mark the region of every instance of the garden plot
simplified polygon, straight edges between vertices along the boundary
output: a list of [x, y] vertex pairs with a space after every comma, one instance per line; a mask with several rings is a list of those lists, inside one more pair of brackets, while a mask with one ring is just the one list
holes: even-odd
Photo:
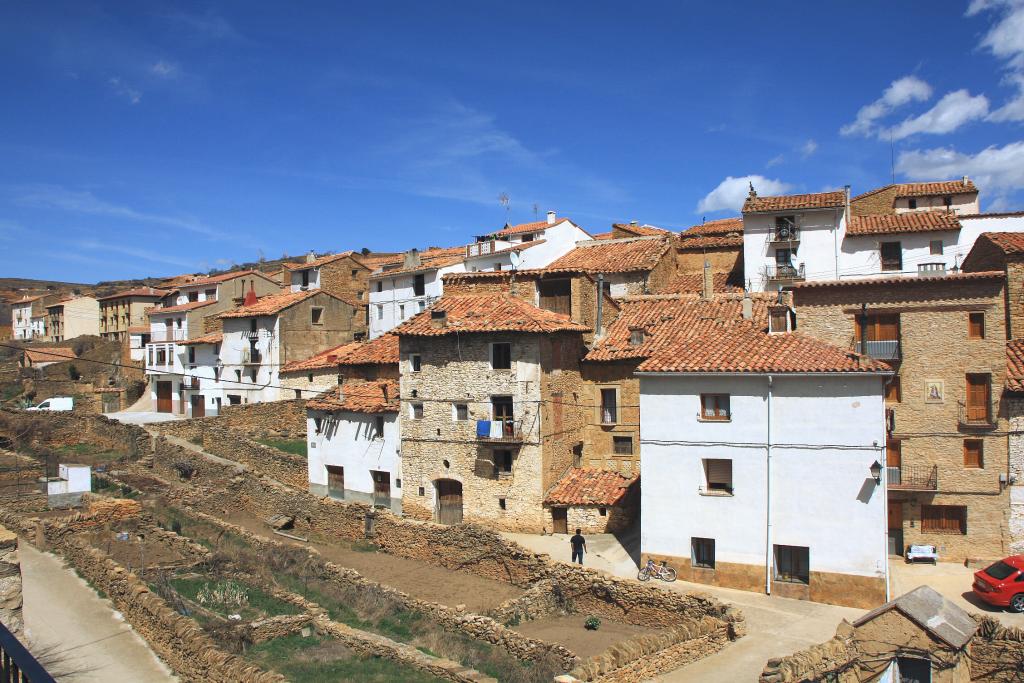
[[273, 670], [285, 676], [293, 683], [321, 683], [325, 681], [359, 681], [363, 683], [431, 683], [440, 680], [426, 673], [403, 666], [389, 659], [364, 656], [354, 652], [335, 640], [312, 635], [307, 637], [297, 634], [274, 639], [249, 648], [245, 654], [246, 659], [266, 670]]
[[588, 658], [602, 653], [611, 647], [636, 636], [655, 631], [640, 626], [632, 625], [604, 618], [599, 619], [596, 628], [586, 628], [588, 616], [584, 614], [571, 614], [569, 615], [553, 615], [515, 625], [513, 629], [522, 634], [539, 640], [561, 644], [581, 657]]

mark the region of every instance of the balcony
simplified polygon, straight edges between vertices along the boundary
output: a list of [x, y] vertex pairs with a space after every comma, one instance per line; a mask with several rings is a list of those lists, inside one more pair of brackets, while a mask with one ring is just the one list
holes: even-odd
[[893, 340], [869, 340], [863, 343], [859, 341], [855, 342], [854, 346], [857, 353], [864, 355], [877, 360], [888, 361], [896, 361], [900, 360], [901, 356], [900, 340], [897, 339]]
[[499, 444], [519, 444], [523, 442], [522, 425], [522, 420], [506, 419], [499, 420], [477, 420], [477, 440], [484, 443]]
[[887, 487], [891, 490], [914, 491], [938, 491], [937, 465], [925, 466], [908, 466], [886, 467]]
[[187, 333], [182, 329], [172, 329], [163, 331], [151, 332], [150, 339], [151, 342], [165, 342], [182, 341], [187, 339]]
[[777, 264], [765, 266], [763, 272], [764, 278], [770, 282], [795, 282], [805, 280], [805, 267], [803, 263], [797, 266]]
[[961, 401], [958, 404], [958, 424], [961, 429], [976, 430], [992, 430], [996, 428], [997, 424], [990, 401], [983, 405], [968, 405]]
[[200, 390], [200, 378], [193, 376], [188, 376], [184, 378], [184, 387], [189, 390]]
[[768, 234], [768, 241], [769, 245], [782, 245], [786, 246], [799, 244], [800, 240], [800, 230], [794, 227], [786, 227], [782, 228], [776, 228], [773, 232]]
[[479, 242], [467, 245], [466, 248], [466, 257], [470, 257], [481, 256], [491, 254], [501, 250], [501, 249], [495, 240], [488, 240], [490, 241]]
[[241, 355], [241, 364], [246, 365], [258, 365], [262, 364], [262, 356], [261, 352], [255, 349], [243, 349]]

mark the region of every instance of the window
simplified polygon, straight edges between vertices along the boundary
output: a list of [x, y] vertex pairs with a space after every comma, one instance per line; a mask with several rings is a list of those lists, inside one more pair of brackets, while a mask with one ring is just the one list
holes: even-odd
[[943, 198], [943, 202], [944, 206], [948, 209], [952, 206], [952, 196], [944, 196]]
[[241, 395], [227, 395], [229, 405], [241, 405]]
[[983, 460], [983, 441], [979, 439], [968, 439], [964, 441], [964, 467], [980, 469], [984, 467]]
[[377, 283], [376, 281], [376, 292], [380, 293], [383, 289], [383, 285], [382, 281], [378, 281]]
[[991, 376], [987, 374], [967, 374], [966, 379], [966, 418], [969, 423], [988, 423], [991, 417], [990, 405], [991, 389]]
[[424, 301], [421, 301], [417, 302], [417, 311], [422, 313], [425, 309], [425, 303]]
[[961, 534], [966, 534], [966, 506], [941, 505], [921, 505], [921, 532]]
[[901, 271], [903, 267], [902, 260], [902, 250], [900, 242], [881, 242], [880, 249], [881, 271]]
[[421, 372], [421, 354], [410, 354], [409, 359], [409, 366], [411, 372]]
[[705, 479], [705, 490], [709, 493], [718, 493], [733, 494], [732, 460], [728, 459], [703, 459], [703, 464]]
[[511, 369], [511, 344], [506, 342], [501, 343], [491, 343], [491, 365], [492, 369]]
[[358, 277], [358, 273], [359, 273], [358, 269], [352, 269], [351, 271], [351, 275], [352, 279], [354, 279]]
[[886, 385], [885, 394], [885, 403], [897, 403], [901, 402], [901, 385], [899, 376], [893, 376], [889, 383]]
[[617, 423], [618, 413], [617, 402], [618, 392], [616, 388], [603, 388], [600, 390], [601, 398], [601, 408], [600, 419], [602, 424], [613, 424]]
[[412, 419], [422, 419], [424, 414], [423, 409], [424, 411], [423, 403], [411, 403], [411, 415]]
[[384, 316], [384, 309], [383, 305], [377, 305], [376, 310], [377, 308], [377, 318], [378, 320], [382, 320]]
[[494, 450], [494, 465], [496, 474], [500, 476], [502, 474], [511, 474], [512, 471], [513, 455], [511, 450]]
[[314, 375], [312, 372], [307, 374], [307, 381], [310, 383], [312, 383], [314, 379]]
[[691, 542], [692, 555], [691, 560], [691, 566], [696, 567], [710, 569], [715, 569], [715, 539], [692, 537]]
[[514, 402], [512, 396], [493, 396], [491, 399], [492, 420], [504, 422], [507, 429], [511, 429], [514, 422]]
[[775, 580], [779, 581], [809, 584], [809, 548], [796, 546], [774, 545], [775, 561]]
[[630, 346], [638, 346], [643, 344], [645, 335], [643, 329], [630, 329]]
[[242, 374], [240, 369], [236, 369], [235, 372], [236, 377], [236, 381], [241, 381], [241, 374]]
[[454, 404], [454, 420], [459, 421], [465, 421], [469, 419], [469, 413], [467, 404]]
[[221, 367], [215, 365], [213, 369], [215, 382], [219, 382], [220, 380]]
[[973, 312], [969, 314], [968, 337], [971, 339], [984, 339], [985, 335], [985, 314], [982, 312]]
[[909, 198], [908, 201], [908, 208], [913, 210], [917, 208], [917, 199], [915, 198]]
[[188, 293], [187, 297], [189, 302], [197, 302], [199, 299], [199, 291], [193, 291]]
[[413, 292], [414, 296], [425, 296], [425, 276], [422, 274], [418, 274], [414, 276], [413, 283]]
[[310, 278], [309, 276], [310, 274], [308, 270], [302, 270], [301, 273], [301, 287], [306, 288], [309, 286]]
[[324, 309], [321, 307], [311, 307], [311, 323], [314, 325], [323, 325], [323, 313]]
[[193, 364], [196, 362], [196, 356], [195, 347], [189, 345], [187, 354], [188, 358], [188, 363]]
[[523, 242], [527, 242], [531, 241], [535, 238], [534, 237], [532, 233], [523, 233], [521, 236], [521, 241]]
[[507, 510], [506, 503], [506, 498], [504, 497], [499, 497], [498, 500], [499, 509], [503, 510]]
[[400, 320], [404, 320], [405, 316], [405, 305], [400, 303], [399, 308], [399, 316], [398, 316]]
[[607, 516], [607, 509], [604, 507], [599, 507], [598, 510], [599, 516], [603, 516], [601, 517]]
[[383, 439], [384, 433], [384, 416], [378, 414], [375, 418], [375, 422], [374, 426], [375, 428], [374, 439]]
[[633, 438], [630, 436], [613, 436], [614, 453], [617, 455], [633, 455]]
[[937, 255], [941, 256], [943, 253], [943, 240], [931, 240], [930, 243], [930, 255]]
[[205, 291], [205, 297], [207, 300], [211, 300], [216, 298], [216, 289], [208, 289], [206, 290]]
[[182, 320], [181, 318], [177, 318], [176, 320], [175, 318], [175, 326], [179, 329], [183, 328], [182, 327]]
[[701, 394], [701, 419], [712, 421], [727, 421], [731, 419], [730, 406], [730, 398], [728, 394]]

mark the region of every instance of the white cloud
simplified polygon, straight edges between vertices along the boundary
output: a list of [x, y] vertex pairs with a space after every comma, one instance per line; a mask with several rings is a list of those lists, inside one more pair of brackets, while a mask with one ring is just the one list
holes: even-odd
[[120, 254], [134, 258], [190, 269], [195, 267], [195, 263], [187, 260], [175, 258], [163, 253], [147, 249], [133, 247], [114, 243], [102, 242], [95, 240], [80, 240], [75, 243], [78, 247], [88, 250]]
[[154, 75], [160, 78], [169, 79], [177, 78], [180, 73], [180, 69], [177, 64], [163, 60], [159, 60], [150, 67], [150, 72]]
[[115, 94], [126, 99], [133, 105], [138, 104], [141, 100], [142, 96], [142, 92], [126, 83], [120, 76], [109, 78], [107, 82]]
[[1024, 0], [974, 0], [968, 8], [967, 15], [972, 16], [989, 11], [994, 11], [999, 17], [982, 39], [979, 46], [990, 51], [997, 58], [1003, 60], [1008, 71], [1005, 81], [1016, 90], [1016, 94], [1008, 101], [989, 115], [988, 119], [995, 122], [1010, 121], [1024, 121]]
[[952, 132], [968, 122], [984, 118], [988, 114], [989, 108], [988, 99], [983, 95], [972, 96], [965, 88], [946, 94], [929, 110], [915, 117], [908, 118], [901, 123], [887, 130], [880, 130], [878, 136], [882, 139], [890, 137], [899, 140], [918, 133], [935, 134], [943, 134]]
[[792, 185], [779, 180], [770, 179], [760, 175], [749, 175], [740, 177], [728, 176], [715, 188], [700, 201], [697, 207], [697, 212], [710, 212], [726, 210], [738, 211], [742, 206], [749, 193], [751, 183], [759, 195], [774, 195], [784, 193], [791, 189]]
[[118, 205], [99, 199], [92, 192], [71, 190], [59, 186], [47, 185], [34, 185], [21, 188], [15, 201], [22, 205], [59, 210], [82, 214], [97, 215], [136, 221], [160, 224], [200, 234], [212, 239], [221, 238], [222, 234], [194, 219], [141, 212], [130, 207]]
[[931, 97], [932, 89], [929, 84], [915, 76], [909, 75], [893, 81], [880, 98], [869, 104], [860, 108], [854, 121], [841, 127], [840, 134], [845, 135], [870, 135], [875, 131], [875, 122], [884, 117], [900, 106], [916, 101], [925, 101]]
[[780, 154], [770, 159], [766, 163], [766, 167], [770, 168], [780, 164], [784, 162], [785, 158], [783, 154]]
[[801, 146], [800, 151], [802, 158], [807, 158], [814, 154], [817, 150], [819, 146], [817, 142], [813, 139], [809, 139]]
[[897, 159], [896, 170], [910, 180], [929, 180], [970, 175], [986, 190], [994, 193], [1024, 189], [1024, 141], [1017, 141], [1001, 147], [991, 146], [973, 155], [959, 152], [951, 148], [940, 148], [902, 152]]

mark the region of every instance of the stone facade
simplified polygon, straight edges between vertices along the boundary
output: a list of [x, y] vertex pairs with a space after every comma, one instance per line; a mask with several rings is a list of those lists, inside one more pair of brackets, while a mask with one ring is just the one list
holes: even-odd
[[1008, 439], [1009, 467], [1009, 491], [1010, 507], [1009, 516], [1010, 554], [1024, 554], [1024, 396], [1017, 394], [1008, 394], [1004, 397], [1010, 433]]
[[[1008, 471], [1007, 430], [1007, 407], [1002, 399], [1006, 362], [1003, 282], [997, 278], [968, 281], [945, 281], [941, 278], [909, 279], [898, 287], [870, 283], [796, 287], [794, 297], [799, 331], [843, 347], [855, 348], [855, 318], [866, 303], [868, 315], [897, 315], [900, 360], [894, 363], [900, 390], [891, 392], [887, 407], [893, 411], [895, 427], [889, 435], [893, 447], [888, 454], [880, 448], [879, 461], [887, 458], [899, 473], [889, 472], [889, 531], [900, 554], [908, 544], [936, 545], [942, 561], [988, 560], [1004, 557], [1009, 550], [1009, 493], [999, 480]], [[991, 381], [992, 425], [982, 427], [961, 423], [968, 374], [988, 375]], [[966, 508], [965, 532], [922, 530], [922, 505]], [[969, 338], [969, 314], [984, 314], [984, 338]], [[964, 450], [978, 441], [982, 446], [982, 467], [969, 466]], [[933, 465], [937, 468], [937, 484], [912, 480], [927, 479]], [[925, 390], [937, 392], [929, 399]]]
[[[436, 519], [438, 506], [438, 482], [446, 479], [461, 485], [463, 518], [503, 529], [536, 532], [551, 528], [542, 508], [543, 495], [572, 464], [573, 450], [581, 440], [582, 414], [571, 405], [582, 390], [578, 362], [583, 350], [580, 334], [555, 334], [495, 333], [425, 338], [409, 337], [401, 338], [402, 464], [405, 492], [402, 506], [406, 514], [419, 519]], [[492, 396], [511, 397], [521, 441], [499, 442], [477, 439], [477, 420], [491, 420]], [[511, 342], [512, 369], [494, 370], [489, 362], [492, 342]], [[421, 372], [406, 372], [410, 354], [421, 354]], [[456, 403], [467, 405], [467, 420], [455, 420]], [[422, 406], [422, 418], [413, 418], [416, 405]], [[511, 459], [504, 467], [500, 458]]]
[[852, 198], [850, 202], [851, 214], [855, 216], [882, 215], [893, 213], [898, 187], [893, 184], [877, 191]]
[[18, 539], [16, 535], [4, 527], [0, 526], [0, 621], [13, 635], [17, 636], [23, 631], [22, 602], [22, 581], [18, 551]]
[[[585, 383], [582, 400], [586, 422], [583, 435], [582, 466], [612, 470], [628, 476], [638, 475], [640, 471], [640, 435], [639, 380], [634, 374], [638, 360], [613, 362], [585, 362], [581, 364], [582, 377]], [[605, 423], [602, 414], [602, 389], [614, 389], [617, 393], [617, 415], [614, 423]], [[629, 444], [628, 453], [626, 447], [626, 438]]]
[[[684, 248], [685, 242], [682, 242], [676, 252], [677, 271], [681, 274], [702, 274], [705, 261], [711, 264], [712, 273], [723, 273], [735, 275], [742, 281], [743, 271], [742, 246], [717, 248], [693, 249]], [[655, 288], [656, 293], [664, 290]]]

